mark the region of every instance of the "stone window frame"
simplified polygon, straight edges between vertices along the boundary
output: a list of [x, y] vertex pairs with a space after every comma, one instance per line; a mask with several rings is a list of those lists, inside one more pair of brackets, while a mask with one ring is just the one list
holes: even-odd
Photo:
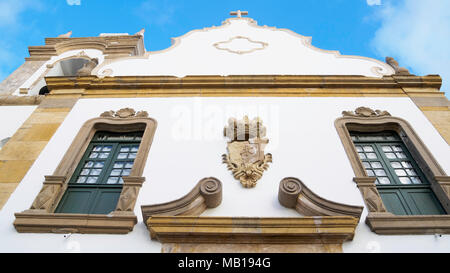
[[[353, 179], [363, 196], [364, 201], [369, 211], [365, 221], [372, 231], [379, 234], [450, 234], [450, 178], [445, 172], [436, 160], [410, 124], [405, 120], [401, 118], [392, 116], [386, 111], [375, 110], [365, 107], [360, 107], [353, 111], [342, 111], [343, 117], [337, 118], [334, 124], [349, 159], [355, 175]], [[375, 184], [375, 177], [369, 177], [359, 157], [350, 135], [349, 131], [366, 132], [379, 132], [387, 130], [396, 131], [414, 159], [418, 164], [429, 182], [432, 190], [448, 215], [395, 215], [386, 211], [381, 198]]]
[[[116, 112], [110, 111], [104, 112], [100, 117], [91, 119], [84, 123], [53, 174], [45, 177], [42, 188], [29, 209], [15, 214], [14, 226], [18, 232], [39, 233], [92, 233], [125, 234], [131, 231], [137, 222], [137, 216], [133, 213], [139, 191], [145, 179], [142, 175], [157, 126], [157, 120], [148, 117], [148, 113], [144, 111], [136, 112], [130, 108], [125, 108]], [[123, 187], [115, 210], [108, 215], [68, 213], [53, 213], [68, 187], [68, 183], [93, 137], [97, 131], [124, 132], [129, 132], [143, 129], [144, 132], [133, 167], [129, 176], [123, 177]]]

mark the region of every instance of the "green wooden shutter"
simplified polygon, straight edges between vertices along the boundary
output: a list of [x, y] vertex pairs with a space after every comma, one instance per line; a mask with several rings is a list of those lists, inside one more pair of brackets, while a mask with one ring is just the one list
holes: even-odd
[[350, 132], [356, 149], [368, 176], [376, 177], [376, 185], [385, 206], [388, 211], [397, 215], [430, 215], [445, 214], [445, 211], [439, 202], [431, 188], [428, 181], [397, 134], [391, 131], [376, 133], [362, 133]]

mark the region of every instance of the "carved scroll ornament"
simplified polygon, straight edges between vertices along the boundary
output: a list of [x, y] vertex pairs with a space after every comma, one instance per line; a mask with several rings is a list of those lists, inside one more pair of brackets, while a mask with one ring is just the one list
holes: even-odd
[[400, 67], [399, 64], [394, 58], [390, 57], [386, 57], [385, 59], [386, 63], [390, 65], [394, 70], [396, 75], [411, 75], [408, 69], [404, 68], [405, 67]]
[[391, 116], [389, 112], [385, 111], [375, 110], [370, 109], [372, 108], [364, 107], [359, 107], [354, 111], [343, 111], [342, 114], [345, 118], [345, 116], [356, 117], [376, 117]]
[[136, 112], [134, 109], [130, 108], [122, 108], [121, 110], [115, 111], [112, 110], [103, 112], [100, 116], [100, 117], [117, 118], [127, 118], [148, 117], [148, 113], [146, 111], [142, 111]]
[[359, 206], [354, 206], [330, 201], [319, 196], [310, 190], [303, 182], [296, 178], [292, 177], [288, 177], [281, 180], [279, 187], [278, 200], [284, 206], [290, 208], [295, 208], [296, 211], [305, 216], [351, 216], [359, 219], [364, 207]]
[[269, 140], [264, 138], [266, 133], [266, 128], [262, 125], [262, 121], [258, 118], [254, 118], [251, 122], [246, 115], [243, 120], [237, 120], [234, 118], [229, 119], [229, 126], [224, 128], [224, 136], [228, 137], [231, 141], [227, 143], [228, 154], [222, 154], [223, 163], [227, 164], [228, 170], [231, 170], [235, 179], [239, 180], [244, 187], [249, 188], [254, 187], [259, 179], [262, 177], [264, 171], [268, 169], [269, 165], [268, 163], [272, 161], [272, 155], [269, 153], [264, 155], [264, 149]]

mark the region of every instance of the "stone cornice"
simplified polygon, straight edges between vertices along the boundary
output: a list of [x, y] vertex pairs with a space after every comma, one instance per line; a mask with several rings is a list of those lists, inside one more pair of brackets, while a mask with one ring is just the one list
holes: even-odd
[[0, 105], [39, 105], [43, 100], [45, 96], [44, 95], [28, 96], [24, 96], [4, 95], [5, 96], [0, 95]]
[[[133, 95], [148, 95], [207, 96], [237, 96], [241, 95], [256, 96], [295, 96], [321, 94], [339, 95], [396, 96], [405, 96], [409, 94], [402, 88], [413, 88], [427, 89], [421, 91], [435, 95], [444, 93], [438, 91], [443, 81], [439, 75], [417, 76], [386, 76], [382, 78], [373, 78], [361, 76], [309, 76], [305, 75], [297, 76], [253, 75], [244, 75], [242, 76], [188, 76], [181, 78], [169, 76], [132, 76], [110, 77], [85, 76], [81, 77], [46, 77], [47, 85], [54, 95], [70, 93], [70, 89], [84, 89], [83, 96]], [[257, 88], [265, 90], [252, 90], [240, 91], [239, 88]], [[112, 89], [121, 89], [119, 92]], [[173, 89], [183, 89], [182, 91]]]
[[329, 244], [339, 244], [353, 239], [355, 229], [358, 223], [358, 219], [350, 216], [334, 216], [312, 217], [290, 218], [268, 218], [246, 217], [208, 217], [186, 216], [152, 216], [147, 222], [152, 238], [156, 239], [162, 243], [215, 243], [219, 244], [252, 243], [275, 244], [299, 244], [306, 243]]
[[104, 55], [111, 57], [118, 56], [122, 57], [125, 56], [130, 56], [143, 55], [145, 52], [143, 40], [143, 36], [139, 35], [123, 35], [119, 36], [88, 37], [72, 38], [65, 38], [61, 37], [53, 38], [45, 38], [45, 45], [41, 46], [29, 46], [29, 51], [30, 57], [26, 58], [27, 61], [42, 60], [47, 60], [54, 56], [60, 55], [62, 53], [69, 50], [82, 49], [97, 49], [102, 51]]

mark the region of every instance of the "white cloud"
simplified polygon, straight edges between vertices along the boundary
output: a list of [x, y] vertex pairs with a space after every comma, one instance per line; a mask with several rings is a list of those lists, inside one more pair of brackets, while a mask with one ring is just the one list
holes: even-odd
[[381, 22], [381, 26], [376, 32], [372, 41], [372, 45], [378, 55], [383, 57], [388, 56], [394, 57], [399, 63], [403, 67], [409, 68], [411, 72], [419, 75], [438, 74], [443, 78], [443, 85], [440, 91], [448, 91], [450, 88], [450, 19], [450, 1], [446, 0], [435, 0], [431, 1], [415, 0], [404, 0], [398, 1], [388, 0], [377, 13], [376, 16]]
[[367, 4], [370, 6], [377, 5], [381, 5], [381, 0], [366, 0]]
[[71, 6], [74, 5], [81, 5], [81, 0], [66, 0], [66, 3]]

